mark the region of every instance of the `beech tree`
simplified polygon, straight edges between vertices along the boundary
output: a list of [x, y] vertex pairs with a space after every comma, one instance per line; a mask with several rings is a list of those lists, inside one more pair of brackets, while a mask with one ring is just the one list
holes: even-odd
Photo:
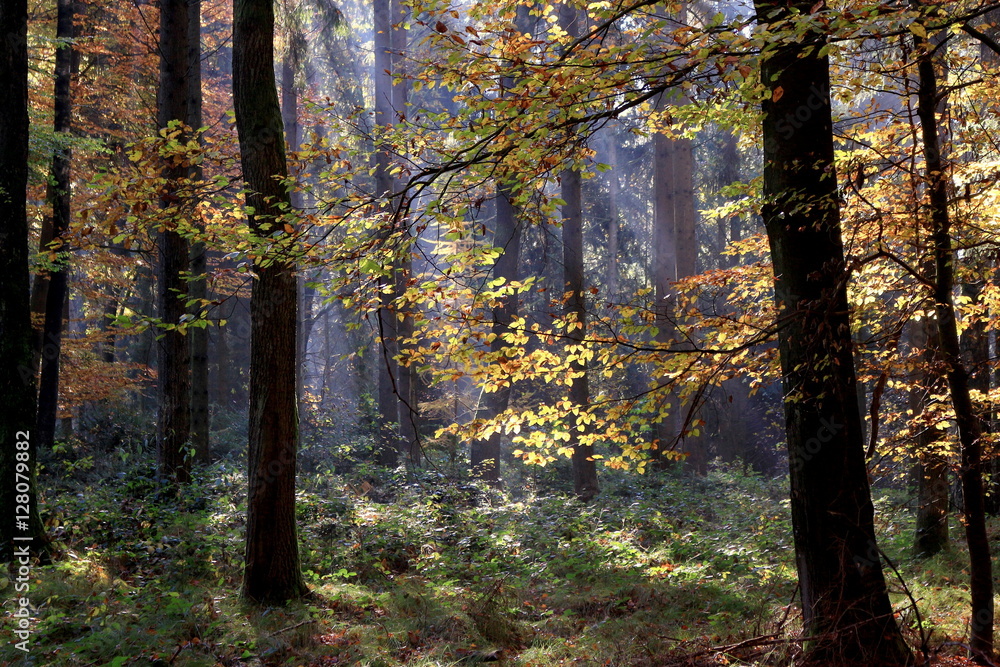
[[810, 11], [811, 2], [784, 3], [756, 0], [757, 15], [775, 27], [775, 39], [762, 55], [761, 78], [769, 93], [762, 104], [764, 158], [762, 215], [765, 222], [773, 264], [775, 299], [780, 319], [778, 338], [785, 398], [785, 426], [790, 466], [791, 508], [808, 662], [819, 665], [906, 665], [914, 662], [893, 617], [874, 532], [873, 509], [864, 458], [862, 425], [858, 407], [847, 290], [847, 275], [841, 231], [831, 118], [829, 62], [821, 50], [826, 36], [813, 26], [799, 26], [793, 38], [776, 27]]
[[283, 254], [282, 243], [295, 230], [282, 218], [291, 206], [288, 190], [281, 180], [287, 176], [282, 118], [274, 74], [274, 13], [272, 0], [234, 0], [233, 94], [250, 229], [259, 243], [251, 301], [251, 347], [246, 554], [242, 597], [261, 603], [279, 603], [302, 596], [307, 590], [300, 571], [295, 510], [295, 482], [299, 431], [296, 395], [296, 349], [297, 287], [294, 259]]

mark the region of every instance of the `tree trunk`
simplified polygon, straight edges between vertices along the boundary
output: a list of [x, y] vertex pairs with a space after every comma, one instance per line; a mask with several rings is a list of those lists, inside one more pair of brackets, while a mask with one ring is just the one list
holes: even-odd
[[[696, 208], [694, 184], [694, 161], [692, 139], [680, 138], [675, 140], [672, 154], [673, 162], [674, 218], [674, 241], [677, 277], [678, 280], [697, 274], [698, 249], [696, 231]], [[687, 408], [682, 408], [679, 398], [676, 402], [678, 413], [678, 431], [680, 448], [688, 455], [687, 462], [690, 470], [699, 475], [706, 475], [708, 463], [707, 440], [701, 438], [692, 443], [686, 441], [689, 423], [680, 423], [680, 420], [686, 418]], [[679, 104], [688, 104], [687, 98], [683, 98]]]
[[[673, 316], [674, 306], [674, 292], [672, 283], [677, 279], [677, 263], [675, 225], [675, 206], [676, 190], [674, 186], [674, 143], [663, 133], [655, 133], [652, 140], [653, 160], [654, 215], [653, 224], [653, 252], [654, 258], [652, 270], [654, 303], [653, 311], [656, 317], [656, 330], [655, 341], [664, 349], [672, 345], [676, 336], [676, 327]], [[672, 450], [679, 429], [678, 412], [679, 401], [675, 391], [662, 388], [658, 418], [654, 425], [654, 436], [657, 442], [652, 454], [657, 467], [664, 467], [668, 460], [664, 455], [669, 444]], [[657, 380], [663, 387], [672, 381], [667, 378]], [[661, 96], [659, 103], [661, 110], [665, 103], [665, 99]]]
[[[53, 249], [60, 254], [49, 276], [46, 298], [42, 342], [37, 421], [38, 446], [48, 452], [54, 446], [58, 407], [60, 362], [63, 322], [63, 308], [67, 297], [69, 252], [64, 243], [64, 237], [69, 228], [71, 209], [71, 153], [68, 145], [60, 145], [53, 153], [51, 169], [52, 185], [49, 191], [52, 214]], [[69, 42], [59, 41], [57, 47], [55, 61], [54, 94], [54, 133], [64, 141], [69, 141], [72, 121], [71, 70], [73, 55]], [[57, 40], [70, 40], [74, 37], [72, 0], [57, 0]]]
[[[502, 250], [493, 267], [494, 279], [503, 278], [505, 286], [520, 279], [518, 269], [521, 241], [521, 227], [517, 219], [517, 213], [510, 201], [511, 194], [500, 187], [495, 198], [496, 212], [494, 247]], [[471, 470], [474, 475], [493, 485], [500, 485], [500, 461], [503, 436], [502, 432], [495, 432], [485, 439], [472, 441], [471, 446]], [[518, 298], [516, 293], [511, 293], [497, 300], [492, 309], [492, 333], [494, 337], [490, 344], [491, 356], [500, 356], [501, 350], [509, 344], [503, 340], [502, 335], [509, 332], [511, 324], [518, 315]], [[483, 420], [492, 419], [506, 410], [510, 399], [512, 388], [509, 383], [490, 392], [483, 391], [480, 396], [475, 417]]]
[[[990, 370], [989, 333], [986, 322], [982, 317], [978, 317], [967, 325], [962, 334], [961, 340], [962, 354], [970, 369], [969, 388], [979, 393], [983, 402], [987, 401], [991, 383]], [[1000, 485], [996, 473], [998, 462], [994, 445], [983, 453], [984, 495], [984, 507], [987, 514], [993, 516], [1000, 514]], [[982, 297], [985, 280], [979, 280], [972, 282], [968, 281], [961, 284], [961, 294], [968, 302], [985, 308]], [[988, 270], [987, 258], [973, 251], [969, 259], [973, 265], [972, 270], [979, 275]], [[992, 413], [980, 407], [977, 409], [983, 434], [992, 433]]]
[[[295, 518], [295, 487], [298, 429], [296, 398], [296, 327], [297, 315], [295, 267], [292, 262], [270, 251], [266, 262], [258, 262], [251, 300], [251, 353], [248, 470], [249, 484], [245, 566], [242, 597], [263, 604], [280, 603], [307, 593], [300, 571]], [[272, 0], [234, 0], [234, 35], [233, 92], [243, 174], [248, 187], [247, 206], [254, 211], [249, 222], [254, 235], [264, 240], [284, 238], [281, 209], [290, 205], [288, 192], [277, 179], [287, 177], [281, 114], [274, 78], [273, 34], [274, 18]]]
[[[563, 255], [565, 292], [569, 295], [566, 304], [568, 354], [578, 356], [581, 346], [585, 345], [587, 316], [584, 286], [582, 193], [580, 172], [568, 168], [561, 173], [562, 187], [562, 199], [566, 202], [563, 208]], [[570, 420], [570, 445], [573, 451], [572, 458], [575, 495], [586, 502], [598, 494], [599, 489], [592, 445], [580, 442], [580, 433]], [[569, 401], [582, 409], [589, 405], [589, 388], [586, 362], [580, 358], [572, 363], [573, 372], [577, 375], [569, 388]]]
[[[388, 130], [393, 121], [393, 100], [391, 44], [392, 20], [389, 0], [374, 0], [374, 66], [376, 143], [375, 148], [375, 197], [383, 201], [379, 208], [382, 213], [391, 215], [393, 211], [393, 181], [390, 171], [390, 159], [389, 148], [381, 142], [377, 135]], [[380, 416], [379, 433], [379, 464], [392, 467], [398, 463], [398, 430], [399, 407], [397, 383], [398, 372], [397, 353], [397, 321], [392, 308], [395, 284], [391, 277], [381, 279], [380, 307], [377, 313], [378, 333], [380, 340], [380, 359], [378, 367], [378, 404]]]
[[[572, 356], [579, 355], [586, 340], [587, 321], [586, 302], [584, 287], [582, 181], [580, 172], [570, 167], [561, 172], [561, 197], [565, 203], [562, 209], [563, 225], [563, 283], [566, 296], [565, 312], [567, 321], [566, 333], [567, 353]], [[592, 445], [580, 440], [581, 433], [570, 418], [569, 427], [575, 493], [580, 500], [588, 501], [599, 493], [597, 474]], [[590, 403], [586, 361], [578, 357], [571, 365], [575, 376], [568, 391], [570, 403], [584, 410]], [[563, 4], [560, 8], [560, 25], [572, 39], [579, 36], [581, 22], [585, 20], [585, 15], [571, 5]]]
[[[185, 452], [190, 437], [191, 377], [189, 338], [180, 331], [167, 329], [161, 335], [158, 345], [158, 379], [159, 413], [157, 435], [159, 468], [161, 476], [172, 483], [187, 483], [190, 478], [190, 461]], [[162, 0], [160, 7], [160, 80], [158, 98], [158, 126], [165, 129], [172, 120], [189, 125], [189, 21], [188, 0]], [[167, 325], [178, 325], [187, 313], [186, 300], [189, 291], [184, 275], [189, 269], [190, 248], [187, 239], [176, 231], [176, 221], [170, 221], [158, 235], [159, 268], [158, 277], [158, 303], [160, 320]], [[171, 191], [171, 182], [189, 176], [185, 167], [175, 166], [164, 169], [168, 184], [160, 205], [165, 209], [177, 204], [177, 196]]]
[[[864, 457], [847, 299], [847, 275], [839, 223], [839, 206], [833, 147], [828, 58], [819, 54], [825, 36], [808, 31], [796, 41], [786, 38], [763, 55], [761, 78], [771, 93], [762, 104], [764, 160], [762, 216], [767, 228], [775, 279], [775, 297], [780, 319], [779, 348], [785, 395], [786, 433], [789, 451], [792, 520], [808, 662], [818, 665], [908, 665], [914, 661], [894, 620], [874, 533], [873, 510]], [[772, 0], [756, 0], [757, 15], [776, 23], [795, 20], [796, 12], [809, 13], [811, 2], [778, 3]]]
[[607, 248], [608, 258], [606, 281], [606, 288], [607, 298], [613, 302], [618, 298], [620, 274], [619, 257], [620, 215], [619, 211], [620, 191], [620, 179], [618, 159], [618, 137], [612, 132], [612, 128], [617, 126], [610, 126], [605, 133], [606, 147], [609, 169], [607, 177], [609, 186], [609, 203], [608, 244]]
[[[400, 442], [400, 453], [411, 466], [420, 466], [421, 454], [419, 435], [419, 414], [416, 388], [418, 380], [415, 366], [407, 363], [397, 363], [397, 399]], [[409, 81], [405, 78], [395, 79], [405, 73], [405, 61], [408, 45], [408, 32], [406, 28], [407, 8], [401, 0], [391, 0], [390, 7], [392, 27], [390, 35], [391, 54], [393, 121], [401, 123], [405, 122], [409, 92]], [[400, 255], [394, 267], [395, 293], [399, 297], [405, 293], [412, 271], [412, 244], [416, 239], [411, 239], [406, 221], [393, 219], [401, 233], [400, 244]], [[414, 333], [414, 318], [404, 311], [401, 321], [397, 316], [397, 352], [404, 353]], [[393, 181], [393, 193], [404, 197], [401, 177]], [[403, 206], [399, 201], [398, 207], [402, 210]]]
[[[923, 558], [933, 556], [948, 547], [948, 525], [949, 489], [946, 458], [939, 447], [945, 435], [936, 424], [928, 426], [918, 434], [916, 445], [917, 504], [916, 531], [913, 551], [916, 556]], [[937, 328], [934, 321], [928, 317], [914, 323], [914, 334], [911, 339], [912, 347], [922, 350], [923, 361], [926, 368], [923, 382], [911, 394], [910, 406], [915, 416], [921, 414], [928, 405], [928, 397], [933, 392], [938, 380], [934, 370], [937, 359], [936, 351], [939, 347]]]
[[[197, 461], [206, 465], [211, 461], [209, 396], [208, 349], [208, 328], [194, 327], [189, 330], [191, 355], [191, 442]], [[188, 51], [187, 60], [189, 69], [188, 88], [188, 122], [196, 132], [202, 125], [201, 54], [201, 0], [188, 0]], [[192, 315], [203, 317], [201, 301], [207, 299], [207, 250], [203, 241], [197, 240], [191, 244], [190, 257], [190, 270], [193, 278], [189, 283], [189, 296], [198, 300], [193, 307]], [[197, 167], [192, 170], [192, 178], [196, 181], [201, 181], [203, 171]], [[204, 224], [199, 215], [193, 220], [199, 232], [204, 232]]]
[[[32, 329], [30, 315], [28, 224], [26, 211], [29, 144], [27, 28], [27, 0], [8, 0], [0, 6], [0, 76], [0, 194], [0, 222], [0, 406], [0, 471], [3, 481], [0, 485], [0, 508], [3, 518], [0, 522], [0, 561], [10, 562], [15, 548], [29, 547], [34, 555], [47, 548], [47, 537], [38, 516], [35, 468], [38, 434], [32, 433], [36, 415], [36, 373], [32, 363]], [[15, 490], [16, 472], [25, 475], [29, 481], [27, 515], [23, 510], [24, 503], [18, 503]]]
[[972, 610], [970, 646], [973, 657], [979, 664], [993, 664], [993, 589], [991, 556], [986, 527], [982, 475], [981, 445], [982, 427], [971, 400], [969, 375], [962, 361], [952, 291], [954, 287], [954, 256], [951, 239], [951, 222], [948, 209], [948, 184], [950, 178], [938, 133], [937, 109], [940, 102], [933, 56], [934, 49], [926, 39], [915, 37], [918, 53], [918, 109], [927, 175], [928, 213], [935, 267], [934, 296], [938, 325], [941, 361], [945, 368], [961, 446], [961, 463], [960, 476], [963, 493], [966, 537], [970, 562], [970, 591]]

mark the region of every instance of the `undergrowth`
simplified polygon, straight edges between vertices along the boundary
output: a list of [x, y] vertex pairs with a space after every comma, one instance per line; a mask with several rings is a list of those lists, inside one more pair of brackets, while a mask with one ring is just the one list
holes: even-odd
[[[110, 456], [66, 447], [46, 464], [44, 519], [61, 552], [52, 564], [32, 569], [32, 648], [26, 656], [13, 647], [13, 603], [8, 600], [0, 659], [6, 664], [148, 666], [179, 665], [452, 665], [494, 661], [514, 665], [791, 664], [799, 625], [786, 483], [719, 464], [704, 479], [667, 471], [638, 476], [606, 472], [601, 497], [588, 505], [551, 491], [539, 476], [512, 495], [434, 472], [378, 471], [362, 466], [343, 471], [318, 461], [299, 477], [298, 507], [302, 566], [312, 597], [287, 607], [262, 609], [244, 605], [239, 598], [245, 518], [245, 475], [239, 455], [195, 471], [194, 483], [177, 493], [165, 493], [157, 483], [141, 441], [135, 441], [129, 455]], [[884, 493], [878, 504], [880, 539], [906, 584], [890, 579], [899, 615], [914, 645], [919, 642], [918, 622], [907, 600], [917, 599], [927, 633], [937, 646], [964, 637], [968, 600], [961, 548], [923, 562], [909, 557], [910, 511]], [[772, 637], [771, 641], [734, 646], [754, 637]], [[12, 581], [7, 578], [5, 599], [12, 600]]]

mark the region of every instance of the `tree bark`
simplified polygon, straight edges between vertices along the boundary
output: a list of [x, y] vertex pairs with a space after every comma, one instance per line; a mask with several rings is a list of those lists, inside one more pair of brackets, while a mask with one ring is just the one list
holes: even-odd
[[[780, 320], [779, 349], [785, 395], [786, 433], [789, 451], [792, 520], [808, 662], [817, 665], [909, 665], [914, 661], [893, 618], [873, 526], [873, 509], [864, 458], [847, 297], [847, 273], [841, 236], [832, 129], [828, 58], [818, 53], [825, 40], [821, 33], [807, 32], [794, 40], [776, 35], [762, 57], [761, 79], [771, 92], [763, 103], [764, 174], [762, 215], [767, 229], [775, 279], [775, 298]], [[756, 0], [756, 13], [777, 25], [809, 12], [812, 3]]]
[[[298, 433], [296, 394], [296, 280], [294, 263], [272, 247], [256, 261], [257, 278], [251, 295], [251, 352], [248, 469], [249, 484], [245, 566], [242, 597], [263, 604], [279, 603], [303, 596], [307, 591], [300, 571], [295, 514], [295, 486]], [[285, 239], [281, 217], [290, 204], [289, 193], [277, 179], [287, 177], [282, 120], [275, 81], [273, 46], [274, 17], [272, 0], [234, 0], [234, 34], [233, 93], [243, 172], [248, 189], [247, 206], [252, 212], [249, 223], [255, 236], [266, 242]]]
[[934, 49], [928, 40], [915, 36], [918, 53], [918, 111], [926, 170], [927, 193], [929, 206], [927, 210], [934, 255], [934, 298], [937, 317], [941, 361], [945, 368], [958, 430], [961, 449], [960, 479], [962, 484], [965, 518], [965, 529], [970, 561], [970, 592], [972, 607], [970, 646], [973, 658], [980, 664], [992, 664], [994, 622], [992, 564], [986, 526], [982, 474], [982, 426], [971, 400], [969, 374], [962, 360], [952, 291], [955, 285], [948, 197], [949, 171], [942, 152], [944, 147], [939, 137], [937, 111], [940, 102], [933, 56]]
[[[947, 463], [939, 445], [945, 434], [936, 425], [929, 425], [918, 434], [916, 445], [917, 509], [914, 554], [922, 558], [931, 557], [948, 547], [948, 525], [949, 491]], [[938, 361], [936, 351], [939, 347], [937, 328], [933, 320], [925, 318], [914, 324], [914, 334], [911, 338], [912, 346], [922, 350], [923, 361], [926, 368], [923, 382], [911, 394], [910, 404], [914, 415], [920, 415], [928, 406], [928, 400], [939, 380], [934, 368]]]
[[[417, 393], [418, 376], [414, 365], [406, 363], [397, 363], [397, 400], [400, 443], [400, 453], [412, 467], [421, 464], [421, 450], [419, 438], [419, 426], [420, 420]], [[405, 62], [408, 46], [408, 31], [405, 26], [407, 16], [407, 6], [399, 0], [390, 0], [390, 10], [392, 26], [390, 35], [391, 57], [393, 120], [399, 123], [405, 123], [409, 93], [409, 82], [405, 77]], [[412, 273], [412, 244], [416, 240], [411, 238], [408, 225], [404, 219], [395, 220], [396, 228], [400, 233], [400, 254], [393, 268], [395, 294], [400, 297], [405, 293]], [[397, 351], [404, 354], [414, 334], [414, 318], [404, 310], [402, 319], [396, 318]], [[393, 194], [404, 198], [403, 187], [404, 178], [393, 179]], [[399, 202], [398, 206], [401, 210], [404, 206]]]
[[[189, 330], [191, 358], [191, 442], [197, 461], [207, 465], [211, 460], [208, 355], [208, 328], [194, 327]], [[196, 132], [202, 125], [201, 28], [201, 0], [188, 0], [188, 49], [187, 60], [189, 69], [188, 84], [188, 123]], [[195, 240], [190, 247], [190, 268], [192, 279], [189, 284], [189, 297], [198, 300], [192, 308], [192, 316], [204, 317], [201, 302], [207, 298], [207, 250], [204, 241]], [[202, 180], [202, 170], [197, 166], [191, 174], [194, 181]], [[199, 232], [204, 232], [204, 222], [197, 215], [194, 222]]]
[[[562, 209], [563, 225], [563, 281], [566, 298], [565, 312], [567, 321], [566, 332], [567, 351], [570, 355], [579, 354], [586, 342], [587, 319], [586, 300], [584, 288], [582, 182], [580, 172], [570, 167], [561, 172], [561, 197], [565, 203]], [[570, 437], [568, 444], [572, 447], [572, 463], [575, 495], [582, 501], [588, 501], [598, 494], [599, 488], [593, 446], [580, 441], [580, 433], [571, 421], [568, 425]], [[575, 376], [568, 392], [569, 402], [585, 410], [590, 401], [586, 361], [579, 358], [571, 364]], [[581, 23], [585, 16], [571, 5], [563, 4], [560, 8], [560, 25], [572, 39], [579, 37]]]
[[[961, 337], [962, 354], [970, 369], [969, 388], [980, 393], [984, 401], [989, 396], [991, 379], [989, 344], [989, 333], [986, 321], [980, 316], [966, 326]], [[984, 507], [987, 514], [993, 516], [1000, 514], [1000, 480], [997, 472], [1000, 465], [995, 446], [987, 444], [989, 450], [983, 452], [984, 497]], [[980, 279], [961, 283], [961, 293], [968, 303], [986, 307], [982, 299], [982, 294], [985, 281]], [[977, 407], [981, 428], [984, 434], [992, 433], [993, 428], [991, 411]], [[972, 271], [978, 274], [988, 270], [988, 263], [986, 258], [977, 253], [971, 253]]]
[[[172, 483], [187, 483], [190, 479], [190, 461], [185, 452], [190, 437], [191, 383], [190, 339], [180, 330], [166, 329], [158, 342], [158, 382], [159, 412], [157, 434], [159, 471], [162, 477]], [[188, 0], [162, 0], [160, 6], [160, 77], [158, 97], [158, 126], [165, 129], [172, 120], [189, 126], [189, 19]], [[177, 220], [170, 220], [158, 234], [159, 263], [157, 300], [160, 320], [167, 325], [179, 325], [187, 313], [186, 301], [188, 288], [184, 274], [189, 271], [189, 242], [177, 230]], [[188, 170], [180, 165], [164, 169], [168, 185], [160, 202], [164, 209], [177, 204], [177, 195], [171, 192], [173, 182], [188, 176]]]
[[[45, 532], [38, 515], [35, 467], [38, 434], [32, 433], [36, 415], [36, 372], [33, 366], [32, 340], [33, 336], [30, 316], [28, 222], [26, 213], [29, 143], [27, 29], [27, 0], [9, 0], [0, 4], [0, 151], [0, 406], [0, 476], [0, 508], [3, 518], [0, 522], [0, 561], [11, 561], [14, 546], [28, 546], [33, 555], [48, 547]], [[27, 475], [29, 480], [27, 526], [16, 501], [15, 472]], [[25, 464], [20, 470], [15, 466]]]
[[[63, 308], [67, 297], [69, 253], [63, 238], [68, 233], [71, 210], [71, 152], [68, 144], [58, 145], [53, 154], [51, 167], [52, 185], [48, 193], [52, 209], [52, 247], [59, 255], [49, 276], [46, 297], [42, 342], [37, 421], [38, 446], [47, 451], [53, 447], [55, 438], [58, 406], [60, 361], [63, 324]], [[74, 37], [74, 12], [72, 0], [57, 0], [57, 46], [55, 58], [54, 95], [54, 132], [63, 142], [68, 142], [72, 126], [71, 70], [73, 55], [71, 45], [66, 41]]]

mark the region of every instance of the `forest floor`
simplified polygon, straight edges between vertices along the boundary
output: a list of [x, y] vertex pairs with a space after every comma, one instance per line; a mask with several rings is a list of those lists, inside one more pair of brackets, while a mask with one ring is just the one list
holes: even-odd
[[[514, 495], [489, 491], [429, 469], [416, 476], [356, 467], [346, 474], [306, 451], [298, 501], [302, 566], [312, 597], [284, 608], [258, 609], [239, 602], [245, 501], [245, 472], [237, 454], [197, 471], [193, 485], [179, 493], [164, 496], [152, 477], [148, 453], [112, 454], [80, 446], [63, 448], [46, 463], [44, 519], [61, 551], [51, 565], [34, 567], [31, 577], [32, 632], [28, 656], [15, 649], [12, 581], [6, 581], [0, 663], [33, 665], [194, 666], [462, 665], [491, 662], [512, 665], [791, 665], [796, 660], [799, 626], [786, 481], [764, 479], [737, 467], [718, 465], [703, 479], [676, 472], [648, 474], [605, 474], [601, 496], [586, 506], [559, 492], [562, 467], [519, 472]], [[903, 492], [882, 488], [876, 497], [880, 541], [902, 577], [888, 573], [899, 620], [913, 646], [927, 645], [934, 664], [959, 664], [968, 622], [968, 592], [960, 528], [950, 552], [920, 562], [911, 557], [912, 517]], [[920, 624], [909, 598], [917, 600]]]

